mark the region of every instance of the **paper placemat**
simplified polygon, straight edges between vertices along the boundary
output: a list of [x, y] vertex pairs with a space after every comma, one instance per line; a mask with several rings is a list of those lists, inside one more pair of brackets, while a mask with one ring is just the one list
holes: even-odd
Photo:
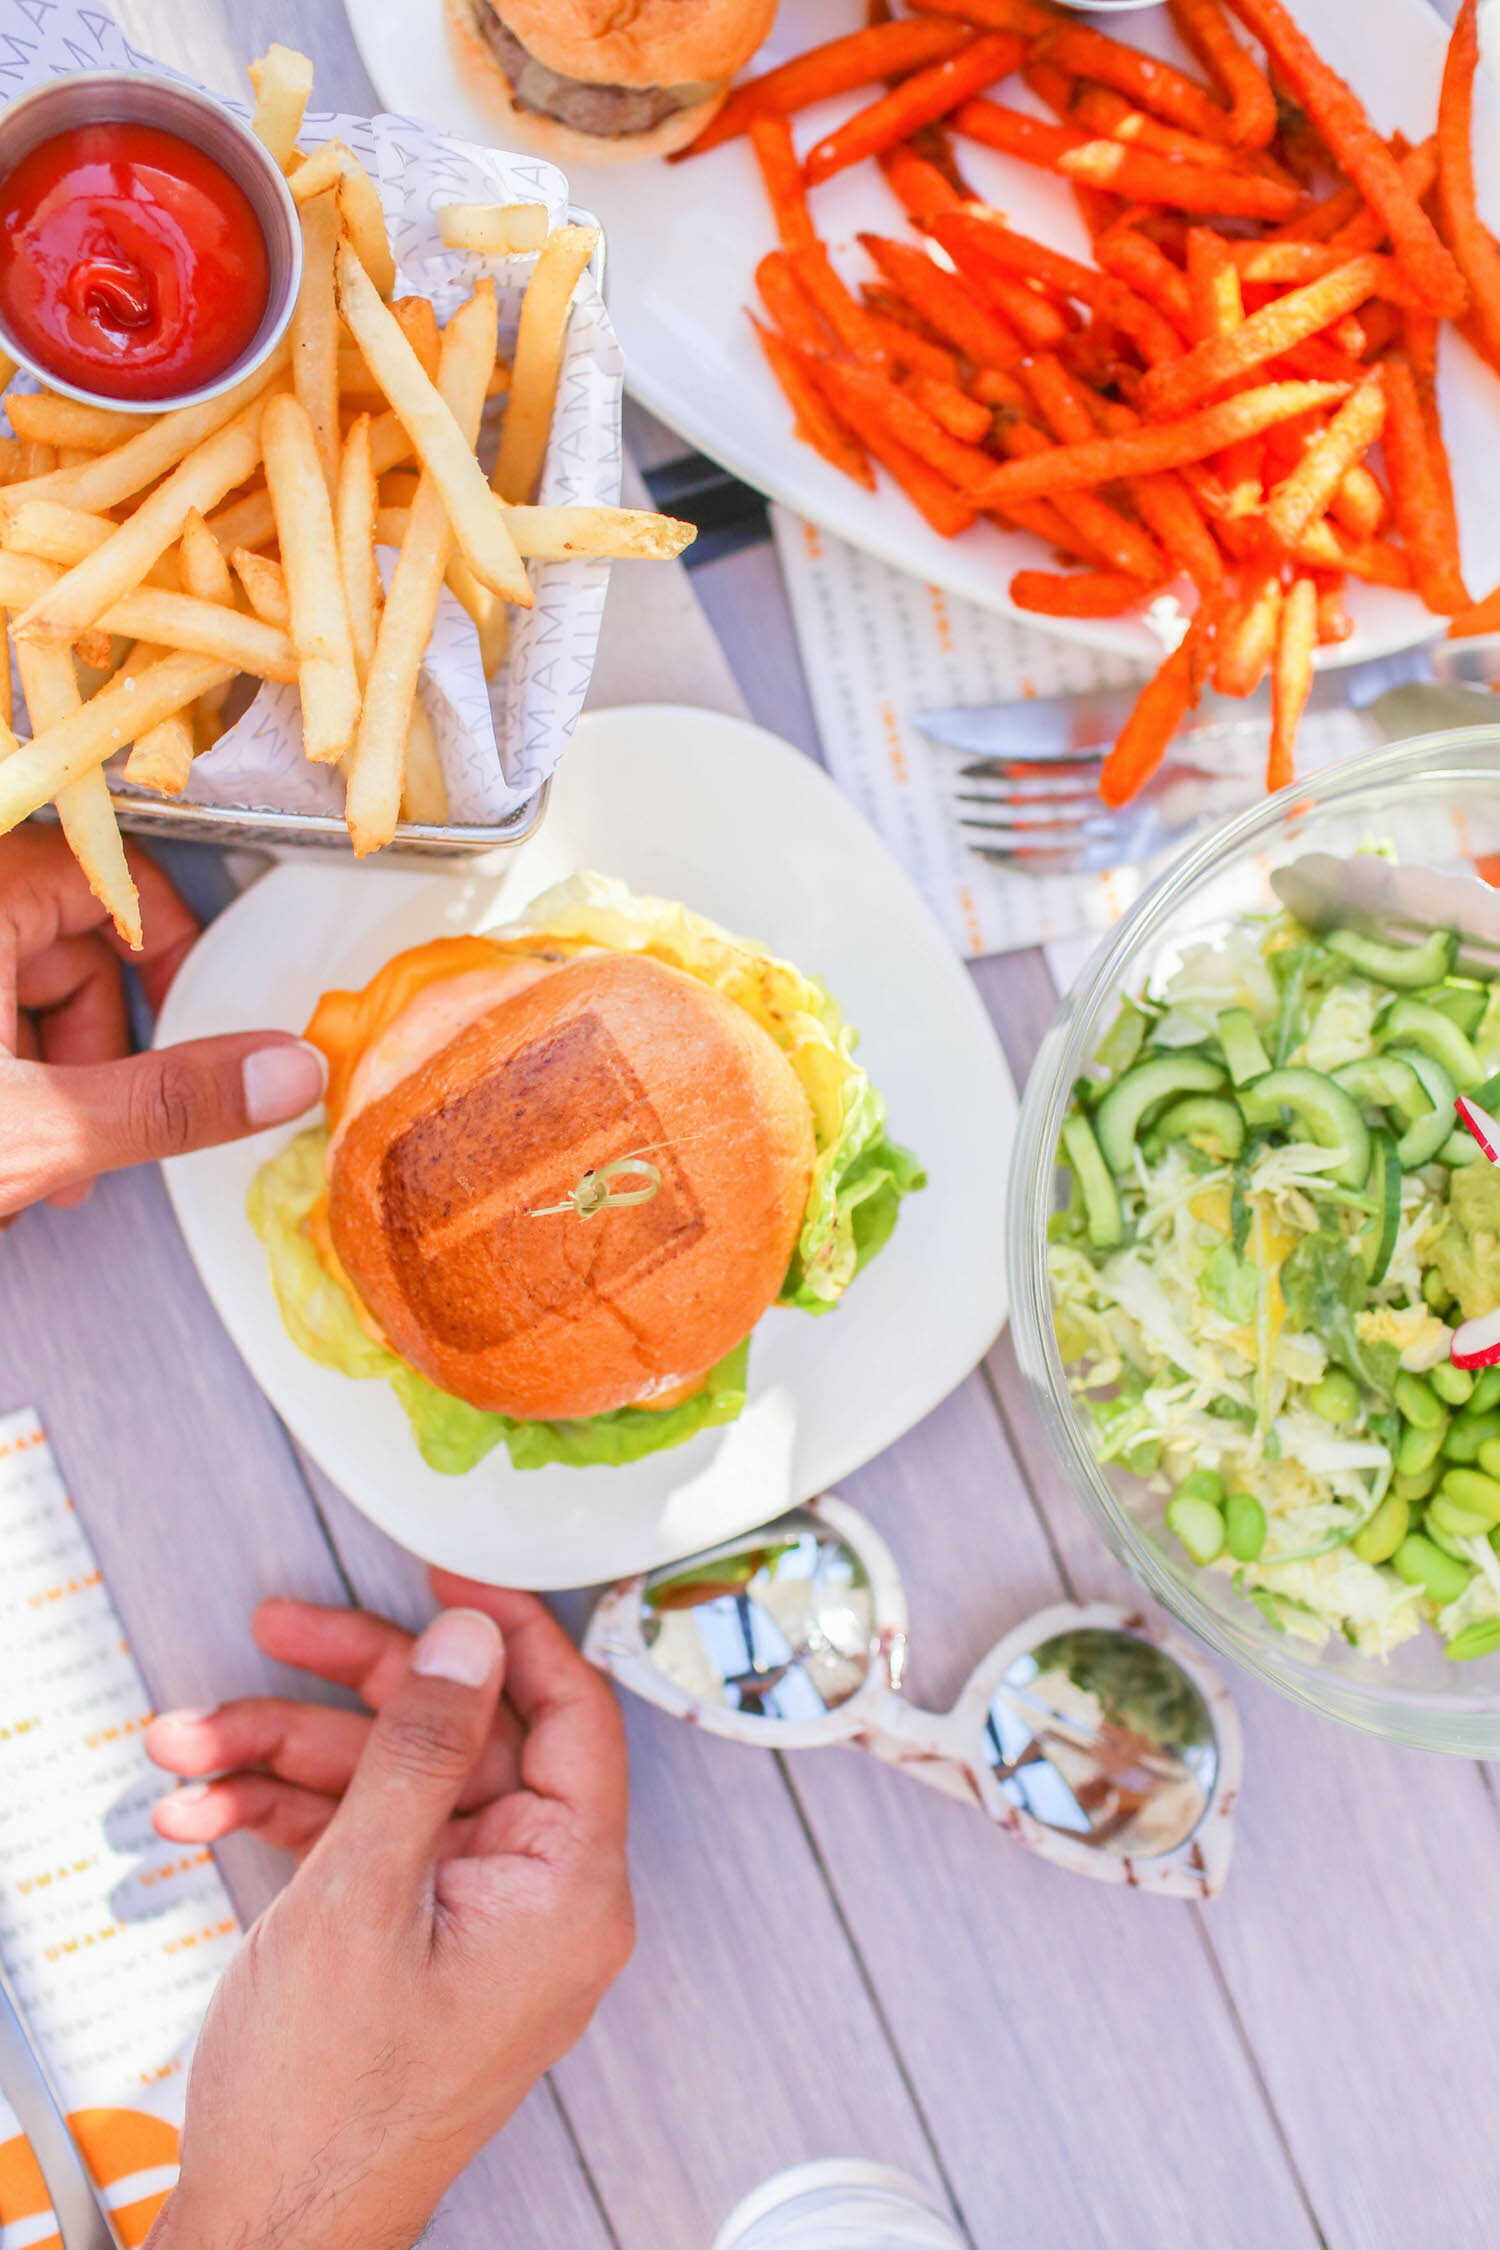
[[[209, 1999], [239, 1940], [234, 1911], [207, 1849], [167, 1843], [151, 1828], [150, 1809], [167, 1785], [140, 1745], [150, 1701], [36, 1413], [25, 1408], [0, 1418], [0, 1917], [0, 1954], [34, 2038], [125, 2244], [141, 2243], [175, 2179], [189, 2057]], [[33, 2250], [58, 2240], [46, 2192], [14, 2116], [0, 2097], [0, 2250]]]

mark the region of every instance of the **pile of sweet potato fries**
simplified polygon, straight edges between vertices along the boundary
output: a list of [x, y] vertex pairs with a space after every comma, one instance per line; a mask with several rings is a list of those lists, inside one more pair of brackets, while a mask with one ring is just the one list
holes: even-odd
[[[756, 333], [806, 443], [867, 488], [877, 460], [939, 532], [957, 537], [981, 516], [1037, 534], [1068, 568], [1018, 571], [1009, 590], [1019, 608], [1063, 618], [1119, 616], [1185, 580], [1195, 597], [1187, 633], [1147, 686], [1103, 770], [1102, 795], [1117, 805], [1141, 789], [1205, 687], [1246, 696], [1271, 675], [1268, 788], [1287, 783], [1317, 646], [1348, 636], [1347, 578], [1410, 589], [1457, 634], [1500, 629], [1500, 589], [1475, 605], [1464, 584], [1435, 383], [1439, 325], [1451, 320], [1500, 374], [1500, 250], [1478, 215], [1470, 150], [1477, 0], [1464, 0], [1451, 39], [1435, 135], [1418, 145], [1383, 137], [1279, 0], [1169, 0], [1174, 25], [1206, 74], [1201, 81], [1036, 0], [907, 0], [912, 13], [871, 23], [739, 86], [687, 156], [749, 133], [780, 237], [757, 267]], [[956, 147], [968, 138], [1069, 180], [1093, 244], [1089, 264], [1018, 234], [965, 184]], [[872, 269], [856, 296], [836, 269], [814, 223], [819, 183], [872, 159], [920, 236], [860, 235]], [[810, 104], [868, 86], [875, 98], [799, 158], [789, 119]], [[993, 91], [1017, 74], [1056, 122], [1004, 106]]]

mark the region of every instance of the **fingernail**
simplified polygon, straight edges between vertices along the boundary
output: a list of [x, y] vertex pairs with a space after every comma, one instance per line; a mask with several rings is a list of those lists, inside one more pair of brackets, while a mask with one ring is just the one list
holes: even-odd
[[179, 1707], [155, 1715], [154, 1725], [188, 1726], [200, 1724], [215, 1716], [215, 1707]]
[[245, 1057], [241, 1068], [246, 1116], [252, 1126], [263, 1127], [291, 1120], [321, 1099], [327, 1083], [327, 1064], [321, 1052], [304, 1040], [281, 1042], [256, 1049]]
[[493, 1620], [480, 1611], [460, 1608], [442, 1612], [419, 1638], [412, 1660], [412, 1670], [421, 1675], [439, 1678], [471, 1688], [486, 1686], [500, 1659], [502, 1644], [500, 1632]]
[[204, 1781], [192, 1781], [179, 1786], [165, 1802], [174, 1805], [188, 1805], [195, 1804], [206, 1798], [209, 1793], [210, 1784]]

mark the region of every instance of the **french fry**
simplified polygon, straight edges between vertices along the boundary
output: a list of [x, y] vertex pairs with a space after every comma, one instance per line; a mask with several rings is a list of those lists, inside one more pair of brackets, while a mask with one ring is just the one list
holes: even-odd
[[772, 372], [792, 411], [795, 435], [837, 469], [872, 491], [875, 481], [864, 447], [823, 395], [804, 356], [776, 330], [769, 329], [751, 315], [752, 324]]
[[263, 56], [249, 65], [248, 72], [256, 97], [250, 127], [284, 171], [289, 168], [313, 83], [313, 65], [308, 57], [274, 42]]
[[[75, 712], [39, 730], [8, 759], [0, 763], [0, 832], [4, 834], [100, 767], [112, 755], [160, 721], [191, 704], [199, 695], [233, 679], [236, 668], [202, 655], [176, 651], [135, 676], [113, 678]], [[44, 656], [52, 654], [40, 644], [35, 644]]]
[[[139, 899], [126, 859], [107, 783], [101, 769], [82, 773], [55, 792], [58, 814], [66, 839], [96, 899], [105, 907], [122, 939], [135, 951], [142, 947]], [[79, 710], [82, 700], [71, 656], [66, 649], [18, 645], [17, 656], [33, 737]], [[11, 736], [8, 748], [19, 757]]]
[[1478, 214], [1471, 143], [1474, 78], [1478, 64], [1477, 0], [1464, 0], [1455, 21], [1446, 61], [1438, 110], [1438, 206], [1445, 237], [1471, 293], [1470, 315], [1480, 334], [1486, 356], [1500, 366], [1500, 249]]
[[17, 437], [43, 444], [83, 448], [89, 455], [109, 449], [151, 427], [156, 417], [148, 413], [118, 412], [47, 392], [29, 393], [17, 392], [6, 400], [6, 414]]
[[749, 136], [774, 217], [780, 246], [790, 254], [815, 247], [818, 241], [811, 219], [801, 170], [786, 117], [771, 113], [758, 116], [750, 122]]
[[295, 398], [281, 393], [266, 407], [263, 437], [267, 483], [272, 499], [290, 608], [291, 641], [296, 653], [305, 754], [316, 763], [337, 763], [353, 742], [360, 715], [360, 690], [331, 507], [307, 413]]
[[1144, 425], [1134, 431], [1052, 449], [1032, 460], [1008, 462], [996, 468], [977, 495], [980, 505], [1006, 507], [1010, 500], [1085, 488], [1122, 477], [1151, 474], [1202, 460], [1244, 436], [1253, 436], [1281, 421], [1326, 407], [1345, 395], [1344, 386], [1318, 383], [1287, 382], [1262, 385], [1168, 424]]
[[224, 552], [237, 547], [258, 548], [271, 544], [275, 536], [275, 519], [269, 493], [262, 484], [210, 514], [207, 520], [208, 528]]
[[291, 191], [298, 204], [305, 204], [332, 187], [336, 190], [340, 219], [356, 254], [381, 298], [388, 299], [395, 289], [396, 269], [377, 188], [357, 158], [344, 142], [333, 139], [311, 154], [292, 176]]
[[818, 46], [735, 88], [724, 105], [688, 148], [676, 152], [670, 162], [697, 155], [747, 132], [755, 117], [772, 114], [788, 116], [814, 103], [935, 63], [965, 44], [972, 35], [966, 25], [904, 20], [875, 24]]
[[508, 503], [532, 501], [541, 477], [556, 398], [573, 296], [598, 242], [597, 228], [566, 226], [553, 230], [540, 253], [523, 298], [512, 365], [512, 380], [492, 482], [494, 490]]
[[303, 242], [302, 274], [290, 329], [292, 386], [308, 417], [326, 483], [331, 495], [338, 477], [340, 444], [337, 329], [333, 293], [333, 261], [341, 228], [335, 194], [329, 191], [303, 202], [299, 212]]
[[1463, 275], [1403, 179], [1397, 159], [1371, 123], [1358, 97], [1320, 56], [1280, 0], [1232, 0], [1236, 14], [1267, 51], [1269, 57], [1345, 173], [1384, 220], [1395, 250], [1433, 311], [1451, 318], [1465, 312], [1468, 294]]
[[1299, 462], [1270, 495], [1265, 516], [1267, 530], [1284, 548], [1293, 549], [1309, 525], [1326, 512], [1348, 471], [1356, 465], [1379, 437], [1386, 417], [1386, 394], [1379, 369], [1371, 372], [1304, 452]]
[[235, 607], [235, 590], [229, 569], [222, 552], [199, 511], [192, 508], [185, 517], [180, 538], [179, 567], [182, 591], [201, 601]]
[[374, 652], [377, 623], [383, 595], [375, 554], [377, 490], [370, 452], [370, 416], [357, 416], [344, 441], [334, 497], [334, 520], [340, 570], [357, 671], [362, 685]]
[[[413, 504], [412, 518], [379, 622], [349, 778], [347, 815], [353, 849], [361, 856], [389, 841], [399, 819], [406, 748], [420, 669], [455, 532], [436, 478], [428, 472]], [[497, 313], [493, 285], [485, 282], [453, 316], [445, 330], [439, 384], [445, 410], [463, 442], [472, 447], [477, 435], [488, 375], [495, 356]]]
[[1295, 345], [1325, 329], [1331, 321], [1365, 301], [1380, 284], [1384, 261], [1367, 254], [1249, 314], [1237, 327], [1204, 339], [1176, 362], [1151, 368], [1142, 382], [1141, 403], [1147, 414], [1160, 418], [1182, 414], [1213, 393], [1248, 376]]
[[[100, 615], [102, 633], [152, 641], [173, 649], [209, 655], [255, 676], [289, 682], [298, 676], [291, 644], [287, 637], [235, 609], [189, 595], [139, 587], [124, 594]], [[0, 604], [12, 608], [42, 599], [58, 577], [55, 567], [35, 558], [0, 552]], [[18, 635], [17, 648], [55, 643], [32, 644]]]
[[[337, 296], [345, 320], [442, 499], [464, 558], [482, 583], [519, 607], [531, 608], [534, 597], [506, 525], [503, 508], [485, 481], [472, 449], [439, 392], [428, 382], [397, 322], [380, 299], [347, 243], [340, 245], [336, 261]], [[371, 447], [378, 474], [382, 472], [375, 424], [371, 428]]]
[[1039, 614], [1075, 618], [1117, 617], [1139, 606], [1150, 591], [1138, 578], [1126, 574], [1094, 571], [1064, 574], [1022, 569], [1010, 579], [1009, 596], [1016, 607]]
[[418, 694], [413, 700], [409, 716], [400, 809], [402, 819], [410, 823], [429, 826], [445, 826], [449, 816], [449, 800], [432, 726]]
[[436, 383], [441, 351], [441, 336], [434, 308], [429, 300], [418, 296], [390, 300], [390, 310], [430, 382]]
[[1218, 0], [1170, 0], [1170, 12], [1180, 36], [1214, 79], [1231, 106], [1224, 136], [1234, 147], [1263, 149], [1273, 140], [1277, 126], [1277, 106], [1270, 84], [1248, 51], [1239, 44]]
[[1206, 600], [1198, 607], [1182, 641], [1143, 689], [1131, 714], [1104, 763], [1098, 793], [1106, 804], [1117, 808], [1130, 800], [1155, 772], [1184, 717], [1196, 706], [1206, 683], [1219, 607], [1217, 600]]
[[[188, 781], [194, 756], [194, 730], [188, 714], [179, 711], [139, 735], [131, 749], [124, 768], [125, 781], [167, 795], [179, 795]], [[122, 677], [136, 677], [167, 654], [160, 646], [138, 641], [119, 670]]]
[[1383, 449], [1394, 515], [1419, 593], [1428, 608], [1439, 614], [1457, 614], [1471, 606], [1455, 545], [1448, 495], [1410, 360], [1399, 352], [1388, 357], [1382, 367], [1386, 398]]
[[516, 203], [507, 205], [457, 204], [440, 207], [438, 216], [441, 239], [446, 247], [488, 256], [515, 256], [535, 253], [542, 248], [548, 229], [546, 206], [539, 203]]
[[1314, 653], [1318, 639], [1318, 593], [1313, 579], [1299, 576], [1288, 589], [1282, 602], [1272, 666], [1272, 720], [1266, 782], [1268, 792], [1275, 792], [1293, 780], [1295, 741], [1312, 683]]
[[807, 185], [816, 186], [847, 167], [910, 138], [914, 132], [944, 116], [985, 87], [1013, 73], [1026, 57], [1026, 41], [1018, 34], [1003, 32], [984, 35], [905, 79], [813, 147], [802, 169]]
[[263, 621], [284, 628], [290, 624], [290, 608], [284, 574], [278, 563], [248, 548], [238, 547], [231, 552], [231, 563], [243, 586], [252, 610]]
[[[92, 514], [47, 501], [33, 501], [22, 504], [0, 528], [0, 543], [7, 551], [32, 555], [66, 568], [81, 561], [113, 536], [119, 527], [112, 517]], [[146, 573], [141, 584], [180, 592], [181, 581], [175, 558], [170, 552], [162, 554]]]
[[[205, 512], [250, 475], [261, 457], [261, 419], [270, 408], [257, 397], [234, 420], [207, 438], [179, 464], [104, 544], [75, 566], [14, 622], [17, 638], [67, 642], [92, 625], [144, 577], [149, 568], [178, 536], [190, 511]], [[145, 444], [156, 433], [152, 431], [128, 443]]]
[[0, 486], [0, 519], [28, 500], [47, 499], [90, 512], [105, 513], [165, 477], [206, 442], [235, 422], [285, 373], [290, 348], [283, 343], [260, 369], [220, 397], [160, 416], [151, 427], [85, 465]]

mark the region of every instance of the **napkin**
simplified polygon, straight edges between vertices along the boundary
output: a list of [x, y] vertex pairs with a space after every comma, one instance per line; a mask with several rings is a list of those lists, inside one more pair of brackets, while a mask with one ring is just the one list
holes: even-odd
[[[207, 1850], [166, 1843], [151, 1829], [150, 1807], [165, 1785], [140, 1746], [151, 1703], [36, 1413], [23, 1409], [0, 1418], [0, 1914], [0, 1955], [67, 2115], [126, 2244], [141, 2243], [175, 2180], [191, 2047], [211, 1995], [239, 1940], [234, 1911]], [[41, 2177], [14, 2117], [0, 2097], [0, 2250], [56, 2246], [57, 2236]]]

